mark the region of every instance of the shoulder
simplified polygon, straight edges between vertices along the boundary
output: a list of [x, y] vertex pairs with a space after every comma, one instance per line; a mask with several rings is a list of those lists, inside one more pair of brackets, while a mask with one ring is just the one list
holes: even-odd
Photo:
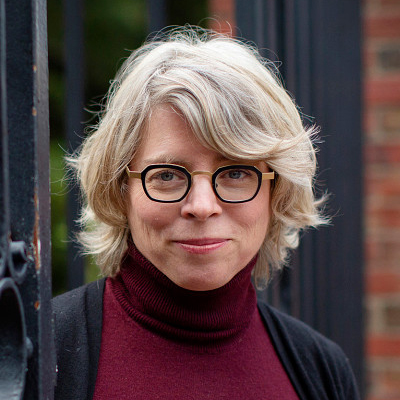
[[77, 400], [86, 399], [87, 393], [93, 390], [100, 346], [102, 322], [102, 304], [105, 279], [101, 279], [56, 297], [52, 301], [55, 324], [55, 338], [57, 358], [57, 383], [55, 391], [55, 399], [60, 400], [73, 398]]
[[[276, 350], [283, 363], [296, 379], [300, 380], [305, 392], [311, 390], [319, 394], [319, 398], [340, 399], [359, 399], [358, 392], [353, 373], [348, 359], [341, 348], [335, 343], [304, 323], [261, 302], [259, 309]], [[313, 398], [310, 394], [307, 398]]]
[[307, 351], [308, 354], [311, 351], [318, 352], [335, 357], [342, 357], [344, 354], [339, 346], [303, 322], [268, 305], [262, 302], [259, 306], [260, 311], [268, 327], [272, 331], [271, 333], [287, 340], [297, 349], [300, 351]]
[[68, 292], [56, 297], [52, 300], [52, 304], [55, 322], [55, 329], [56, 343], [58, 350], [61, 346], [64, 350], [67, 343], [75, 347], [79, 348], [79, 342], [85, 341], [87, 333], [87, 324], [92, 319], [96, 320], [96, 317], [91, 317], [94, 313], [101, 316], [102, 310], [102, 299], [105, 279], [93, 282]]
[[60, 295], [52, 299], [52, 303], [53, 311], [56, 315], [57, 319], [56, 323], [65, 323], [72, 317], [79, 317], [84, 314], [88, 305], [101, 299], [104, 289], [104, 285], [105, 279], [101, 279], [101, 280], [90, 283]]

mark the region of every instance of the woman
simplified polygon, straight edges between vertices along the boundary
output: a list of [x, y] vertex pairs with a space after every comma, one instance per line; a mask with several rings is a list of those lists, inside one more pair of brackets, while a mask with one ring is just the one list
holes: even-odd
[[79, 154], [73, 160], [86, 204], [82, 219], [86, 229], [79, 237], [89, 253], [93, 255], [106, 278], [61, 296], [54, 301], [58, 355], [58, 376], [55, 399], [308, 399], [358, 399], [357, 390], [348, 360], [337, 346], [303, 324], [263, 304], [257, 305], [251, 278], [252, 273], [257, 285], [265, 285], [271, 272], [277, 271], [286, 263], [288, 250], [297, 247], [300, 230], [327, 222], [317, 209], [321, 201], [313, 197], [313, 181], [316, 165], [311, 129], [305, 129], [295, 105], [275, 76], [272, 66], [263, 61], [254, 48], [222, 36], [191, 30], [180, 30], [146, 44], [128, 58], [111, 86], [104, 112], [99, 124], [85, 141]]

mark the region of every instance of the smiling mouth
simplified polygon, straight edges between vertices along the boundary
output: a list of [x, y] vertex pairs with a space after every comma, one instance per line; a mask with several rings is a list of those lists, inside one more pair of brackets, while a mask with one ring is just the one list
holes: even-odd
[[208, 254], [219, 249], [227, 244], [230, 241], [227, 239], [211, 239], [206, 238], [202, 239], [180, 240], [174, 241], [179, 247], [188, 252], [194, 254]]

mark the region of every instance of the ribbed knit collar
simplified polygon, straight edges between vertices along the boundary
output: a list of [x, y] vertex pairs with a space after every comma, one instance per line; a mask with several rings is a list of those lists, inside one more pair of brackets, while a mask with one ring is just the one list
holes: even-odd
[[142, 326], [160, 335], [179, 342], [185, 342], [189, 344], [207, 346], [218, 346], [236, 339], [247, 327], [256, 309], [256, 295], [251, 280], [251, 273], [256, 261], [256, 257], [228, 283], [220, 288], [208, 291], [192, 291], [179, 287], [163, 274], [142, 255], [135, 247], [131, 245], [121, 267], [120, 273], [111, 280], [112, 290], [117, 300], [128, 315]]

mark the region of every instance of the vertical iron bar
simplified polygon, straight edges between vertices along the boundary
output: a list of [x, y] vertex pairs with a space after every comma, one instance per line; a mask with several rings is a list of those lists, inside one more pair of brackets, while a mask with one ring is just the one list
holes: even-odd
[[0, 121], [1, 137], [0, 160], [0, 232], [0, 279], [5, 275], [6, 261], [7, 260], [9, 235], [9, 192], [8, 187], [9, 183], [8, 174], [8, 135], [7, 112], [7, 99], [6, 76], [6, 21], [4, 0], [1, 0], [0, 5]]
[[[308, 91], [312, 91], [311, 98], [311, 105], [309, 113], [315, 117], [317, 125], [321, 127], [321, 134], [323, 142], [319, 144], [319, 155], [318, 159], [319, 167], [317, 182], [323, 181], [323, 187], [332, 191], [332, 187], [327, 172], [331, 165], [326, 152], [327, 144], [327, 140], [331, 140], [328, 146], [335, 146], [335, 143], [327, 136], [329, 128], [326, 124], [326, 77], [324, 69], [325, 62], [324, 57], [324, 49], [328, 46], [324, 33], [325, 20], [324, 22], [323, 3], [319, 1], [311, 0], [310, 13], [311, 27], [310, 44], [312, 56], [310, 62], [312, 73], [312, 85]], [[312, 305], [312, 311], [313, 325], [322, 332], [329, 335], [326, 322], [331, 316], [331, 304], [327, 291], [327, 287], [331, 265], [331, 255], [329, 252], [328, 244], [332, 237], [331, 227], [328, 229], [321, 229], [317, 235], [313, 235], [314, 239], [314, 246], [315, 258], [313, 264], [314, 290], [316, 299]], [[307, 285], [304, 285], [304, 290], [308, 289]], [[328, 212], [332, 212], [331, 207]]]
[[167, 23], [167, 7], [166, 0], [147, 0], [148, 18], [148, 30], [150, 33], [154, 33], [165, 27]]
[[[296, 99], [301, 108], [304, 113], [303, 120], [306, 125], [313, 125], [312, 121], [307, 121], [307, 112], [309, 113], [311, 109], [312, 86], [311, 71], [310, 67], [312, 55], [310, 50], [311, 46], [310, 23], [310, 7], [309, 0], [301, 0], [294, 3], [294, 9], [292, 15], [297, 18], [296, 30], [292, 33], [296, 36], [296, 51], [297, 57], [292, 60], [296, 68], [296, 78], [295, 87]], [[294, 272], [292, 284], [293, 289], [298, 294], [297, 298], [302, 307], [297, 307], [297, 315], [304, 321], [316, 327], [315, 310], [317, 303], [315, 300], [317, 294], [316, 283], [317, 275], [315, 257], [315, 244], [321, 232], [310, 232], [302, 238], [302, 242], [298, 252], [299, 254], [299, 264], [296, 265], [297, 275]]]
[[[65, 70], [66, 104], [66, 126], [65, 124], [67, 142], [67, 146], [69, 153], [73, 153], [80, 145], [83, 137], [84, 83], [85, 70], [84, 63], [84, 26], [83, 21], [84, 7], [83, 0], [64, 0], [65, 51]], [[75, 239], [74, 234], [79, 231], [80, 227], [77, 221], [79, 217], [80, 203], [79, 188], [72, 183], [67, 198], [67, 230], [69, 234], [67, 248], [67, 277], [69, 290], [82, 285], [84, 282], [84, 258], [80, 253], [80, 249]]]
[[264, 48], [265, 47], [264, 38], [265, 37], [263, 29], [264, 27], [263, 21], [264, 17], [264, 1], [262, 0], [255, 0], [255, 5], [253, 13], [254, 13], [254, 19], [255, 23], [254, 27], [255, 31], [255, 43], [256, 41], [258, 47], [260, 48]]
[[256, 22], [254, 18], [256, 6], [256, 0], [246, 0], [248, 1], [237, 0], [235, 3], [235, 13], [237, 21], [237, 35], [240, 37], [245, 38], [256, 43], [256, 36], [257, 38], [256, 29]]
[[7, 399], [12, 396], [22, 398], [26, 380], [27, 356], [26, 346], [27, 340], [24, 313], [21, 297], [17, 286], [10, 274], [11, 249], [10, 236], [9, 184], [8, 139], [7, 92], [7, 62], [6, 57], [7, 53], [6, 38], [6, 9], [4, 0], [0, 0], [0, 126], [1, 130], [0, 167], [0, 284], [0, 399]]
[[29, 339], [25, 345], [29, 356], [24, 399], [52, 400], [55, 377], [55, 353], [54, 349], [51, 304], [50, 219], [49, 162], [48, 93], [47, 42], [46, 0], [6, 0], [7, 64], [8, 120], [9, 128], [10, 220], [12, 240], [24, 242], [27, 247], [28, 257], [28, 265], [25, 274], [18, 283], [23, 304], [26, 323], [26, 333]]
[[[30, 383], [37, 382], [38, 386], [38, 399], [43, 400], [52, 400], [55, 381], [55, 351], [53, 339], [52, 311], [50, 301], [52, 297], [51, 264], [51, 224], [50, 201], [50, 163], [49, 156], [50, 152], [49, 133], [48, 64], [47, 29], [47, 0], [34, 0], [33, 5], [33, 55], [34, 89], [33, 105], [36, 112], [36, 117], [34, 129], [36, 138], [35, 155], [35, 175], [37, 206], [35, 214], [35, 232], [33, 237], [36, 250], [35, 264], [38, 277], [39, 299], [38, 307], [40, 311], [38, 317], [39, 335], [39, 368], [38, 375], [34, 378], [30, 375]], [[27, 394], [24, 400], [35, 398]]]
[[264, 32], [264, 42], [263, 46], [267, 47], [267, 50], [271, 50], [268, 54], [264, 55], [272, 61], [277, 61], [280, 59], [277, 55], [279, 51], [279, 27], [278, 11], [279, 13], [277, 2], [278, 0], [266, 0], [266, 7], [264, 23], [265, 27]]
[[[298, 20], [295, 16], [294, 11], [294, 0], [287, 0], [283, 2], [284, 10], [284, 24], [283, 29], [284, 47], [282, 53], [283, 60], [285, 61], [283, 65], [283, 71], [285, 86], [290, 93], [294, 94], [296, 90], [296, 61], [298, 56], [297, 51], [297, 40], [296, 31]], [[291, 24], [287, 22], [291, 20]]]
[[[363, 285], [362, 272], [363, 257], [362, 244], [362, 194], [361, 119], [361, 56], [360, 52], [361, 28], [360, 2], [342, 0], [335, 2], [323, 2], [325, 44], [323, 53], [325, 76], [324, 83], [326, 88], [325, 99], [326, 132], [333, 137], [326, 149], [330, 166], [329, 173], [330, 189], [335, 195], [331, 203], [338, 215], [334, 219], [333, 229], [328, 230], [331, 234], [328, 246], [331, 262], [327, 284], [332, 306], [329, 327], [330, 334], [342, 345], [348, 355], [354, 362], [355, 372], [358, 377], [362, 376], [363, 333], [362, 302]], [[335, 14], [339, 18], [331, 18]], [[341, 320], [341, 324], [334, 323]]]

